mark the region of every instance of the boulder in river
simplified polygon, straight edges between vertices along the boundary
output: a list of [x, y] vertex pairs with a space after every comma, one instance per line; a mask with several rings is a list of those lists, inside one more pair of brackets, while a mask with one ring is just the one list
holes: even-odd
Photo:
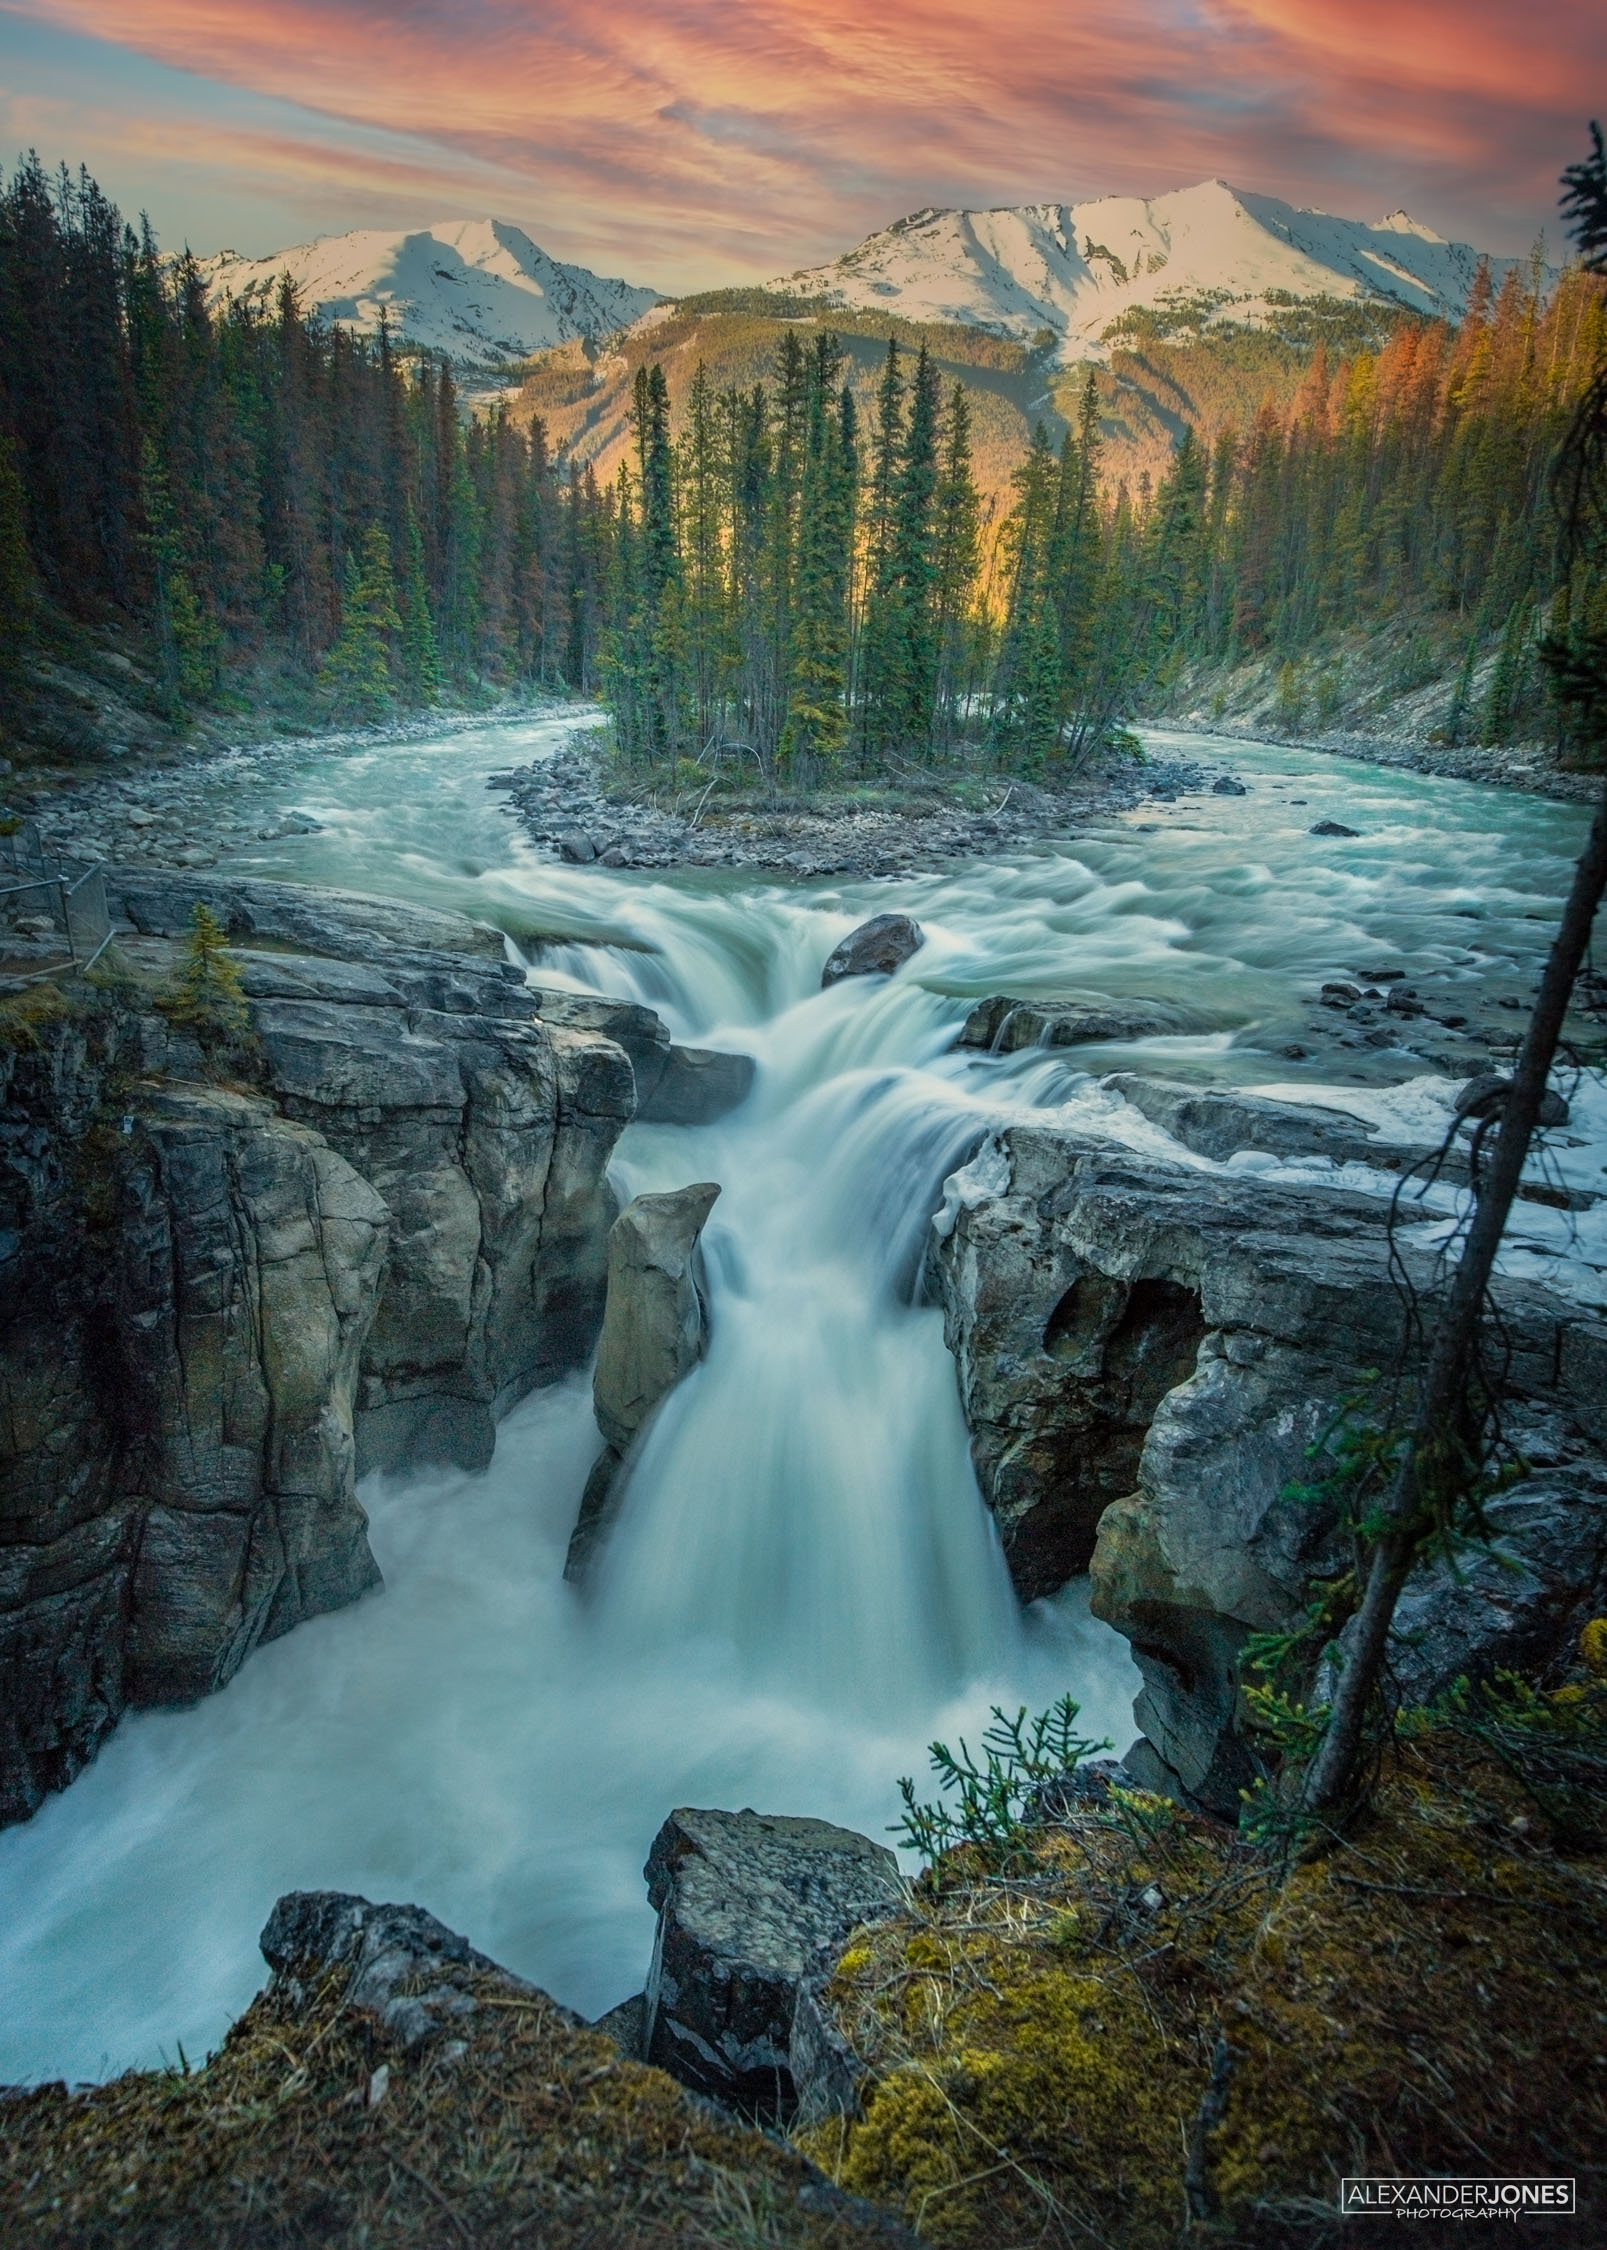
[[670, 1045], [661, 1070], [649, 1088], [639, 1088], [638, 1120], [644, 1123], [695, 1126], [715, 1122], [748, 1098], [757, 1073], [753, 1058], [743, 1053]]
[[1352, 828], [1335, 820], [1324, 818], [1311, 826], [1307, 832], [1312, 836], [1328, 838], [1357, 838], [1360, 833]]
[[994, 995], [973, 1007], [955, 1044], [1002, 1054], [1036, 1046], [1062, 1047], [1120, 1041], [1171, 1034], [1198, 1027], [1198, 1018], [1168, 1003], [1123, 1001], [1092, 994], [1061, 999], [1024, 1000], [1008, 995]]
[[605, 1527], [610, 1497], [627, 1454], [654, 1408], [696, 1364], [705, 1347], [706, 1315], [697, 1273], [699, 1238], [720, 1189], [716, 1183], [700, 1183], [673, 1192], [639, 1196], [620, 1214], [609, 1234], [607, 1295], [593, 1384], [594, 1410], [606, 1446], [588, 1480], [566, 1562], [566, 1576], [579, 1579]]
[[[1499, 1115], [1512, 1085], [1511, 1079], [1499, 1073], [1483, 1073], [1469, 1080], [1459, 1089], [1455, 1104], [1455, 1115], [1471, 1124]], [[1541, 1128], [1556, 1128], [1569, 1123], [1570, 1109], [1565, 1098], [1548, 1085], [1541, 1097], [1538, 1122]]]
[[818, 1820], [684, 1807], [671, 1814], [654, 1840], [644, 1872], [659, 1919], [646, 1997], [646, 2057], [697, 2090], [752, 2111], [785, 2115], [795, 2104], [790, 2047], [799, 1987], [808, 1972], [858, 1926], [897, 1910], [906, 1892], [893, 1851], [854, 1832]]
[[1247, 786], [1231, 774], [1221, 774], [1213, 784], [1213, 793], [1221, 795], [1242, 796], [1248, 794]]
[[887, 913], [869, 919], [843, 938], [830, 954], [822, 972], [821, 985], [823, 990], [849, 977], [893, 973], [925, 943], [924, 934], [917, 922], [900, 913]]

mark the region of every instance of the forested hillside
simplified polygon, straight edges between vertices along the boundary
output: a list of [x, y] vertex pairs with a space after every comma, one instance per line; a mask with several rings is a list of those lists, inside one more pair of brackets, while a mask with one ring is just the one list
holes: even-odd
[[802, 788], [837, 770], [979, 750], [1000, 763], [1072, 759], [1119, 738], [1129, 718], [1204, 698], [1219, 717], [1245, 664], [1275, 683], [1278, 723], [1332, 725], [1346, 697], [1342, 644], [1371, 635], [1390, 650], [1385, 697], [1443, 679], [1444, 732], [1487, 741], [1558, 733], [1535, 654], [1540, 636], [1600, 629], [1607, 593], [1597, 579], [1558, 583], [1547, 464], [1605, 340], [1603, 284], [1574, 270], [1547, 295], [1542, 267], [1479, 283], [1460, 329], [1360, 307], [1292, 307], [1254, 333], [1130, 320], [1107, 368], [1050, 378], [1031, 350], [990, 334], [848, 314], [838, 333], [808, 306], [783, 319], [765, 292], [736, 292], [668, 309], [603, 358], [576, 344], [536, 365], [518, 401], [466, 416], [445, 368], [305, 316], [293, 291], [209, 311], [199, 270], [128, 227], [87, 177], [50, 179], [30, 160], [0, 192], [0, 676], [11, 741], [27, 747], [35, 657], [100, 624], [130, 635], [149, 703], [165, 715], [248, 709], [270, 679], [300, 682], [301, 716], [359, 716], [539, 684], [607, 695], [625, 757], [658, 761], [726, 746]]

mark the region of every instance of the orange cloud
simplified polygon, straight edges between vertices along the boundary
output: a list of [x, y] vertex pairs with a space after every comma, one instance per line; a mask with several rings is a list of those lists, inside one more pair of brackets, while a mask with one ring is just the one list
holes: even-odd
[[255, 153], [307, 187], [340, 171], [328, 127], [410, 137], [414, 151], [390, 159], [425, 194], [433, 165], [461, 209], [465, 167], [507, 191], [494, 205], [573, 254], [592, 249], [666, 284], [773, 272], [829, 255], [872, 226], [920, 204], [1065, 199], [1102, 191], [1151, 193], [1217, 172], [1243, 185], [1365, 213], [1404, 200], [1439, 226], [1510, 248], [1550, 206], [1556, 169], [1579, 149], [1588, 88], [1607, 76], [1607, 11], [1576, 4], [1520, 20], [1507, 0], [1247, 0], [1029, 0], [1004, 10], [963, 0], [741, 0], [409, 0], [80, 0], [8, 0], [12, 12], [133, 51], [191, 75], [203, 123], [207, 81], [292, 105], [318, 129], [276, 135], [277, 154]]

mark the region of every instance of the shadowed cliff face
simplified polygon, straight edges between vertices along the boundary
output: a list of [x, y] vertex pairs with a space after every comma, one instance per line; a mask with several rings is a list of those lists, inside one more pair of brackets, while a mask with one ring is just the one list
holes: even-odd
[[152, 931], [124, 942], [135, 981], [116, 995], [86, 993], [0, 1060], [0, 1273], [0, 1822], [24, 1817], [80, 1770], [126, 1707], [190, 1700], [224, 1685], [256, 1645], [379, 1584], [354, 1486], [359, 1467], [420, 1459], [484, 1465], [502, 1406], [585, 1360], [600, 1322], [612, 1201], [603, 1174], [636, 1097], [627, 1055], [598, 1031], [544, 1025], [517, 970], [404, 942], [419, 931], [346, 924], [331, 901], [323, 925], [294, 931], [371, 961], [272, 951], [239, 955], [256, 1035], [251, 1088], [209, 1085], [200, 1051], [148, 1005], [174, 947]]
[[[1408, 1346], [1401, 1271], [1429, 1303], [1435, 1279], [1431, 1253], [1399, 1245], [1392, 1265], [1384, 1198], [1306, 1184], [1294, 1190], [1123, 1150], [1066, 1127], [1015, 1126], [999, 1133], [951, 1183], [932, 1262], [984, 1494], [996, 1512], [1017, 1586], [1030, 1595], [1088, 1567], [1094, 1611], [1128, 1638], [1145, 1684], [1135, 1706], [1151, 1778], [1230, 1818], [1256, 1769], [1239, 1725], [1240, 1660], [1247, 1633], [1291, 1630], [1303, 1616], [1313, 1580], [1345, 1567], [1336, 1501], [1313, 1500], [1311, 1454], [1368, 1369], [1393, 1369]], [[1532, 1469], [1491, 1511], [1503, 1552], [1464, 1574], [1437, 1563], [1416, 1574], [1401, 1612], [1394, 1666], [1409, 1700], [1424, 1701], [1464, 1672], [1550, 1661], [1607, 1597], [1607, 1421], [1603, 1417], [1607, 1325], [1546, 1288], [1507, 1278], [1496, 1289], [1505, 1355], [1506, 1428]], [[1246, 1134], [1256, 1122], [1298, 1133], [1289, 1105], [1239, 1098]], [[1331, 1126], [1308, 1112], [1314, 1141]]]

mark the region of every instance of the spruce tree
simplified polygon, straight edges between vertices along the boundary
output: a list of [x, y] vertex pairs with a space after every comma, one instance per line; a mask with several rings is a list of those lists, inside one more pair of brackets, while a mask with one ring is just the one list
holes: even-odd
[[397, 603], [389, 540], [382, 527], [372, 523], [364, 533], [360, 555], [349, 557], [345, 580], [340, 637], [324, 661], [320, 674], [321, 683], [334, 691], [339, 703], [372, 718], [380, 715], [391, 701], [396, 653], [404, 625]]
[[400, 669], [408, 701], [425, 707], [438, 701], [440, 685], [439, 659], [425, 571], [423, 543], [415, 509], [409, 500], [405, 513], [406, 569], [401, 608]]
[[946, 750], [951, 746], [963, 722], [971, 681], [975, 642], [973, 607], [981, 558], [981, 508], [972, 470], [970, 405], [964, 387], [956, 381], [950, 396], [933, 511], [934, 574], [932, 611], [937, 654], [933, 728], [935, 745]]
[[794, 776], [805, 786], [842, 753], [849, 733], [846, 703], [850, 583], [857, 470], [855, 412], [849, 388], [835, 389], [843, 354], [835, 336], [822, 331], [809, 358], [806, 375], [804, 459], [800, 488], [792, 628], [788, 648], [788, 708], [780, 749]]

